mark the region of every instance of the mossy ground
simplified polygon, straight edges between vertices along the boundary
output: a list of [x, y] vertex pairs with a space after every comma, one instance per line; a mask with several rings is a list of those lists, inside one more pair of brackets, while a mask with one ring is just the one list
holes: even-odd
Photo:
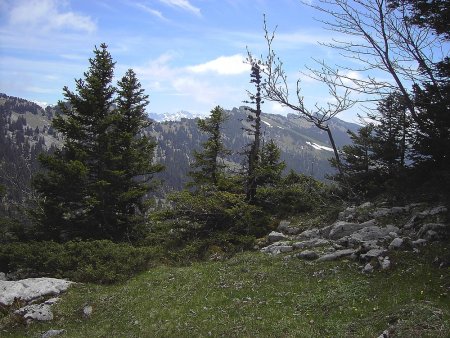
[[[368, 275], [362, 274], [357, 263], [352, 261], [327, 262], [321, 263], [303, 261], [295, 258], [273, 257], [255, 252], [241, 253], [226, 261], [197, 263], [183, 267], [160, 266], [140, 274], [124, 283], [110, 286], [87, 284], [78, 284], [69, 291], [54, 308], [55, 320], [48, 323], [34, 323], [28, 326], [14, 321], [8, 316], [0, 320], [0, 335], [18, 337], [29, 336], [34, 337], [50, 329], [66, 329], [65, 337], [235, 337], [376, 337], [384, 330], [391, 326], [394, 337], [450, 337], [450, 305], [448, 292], [450, 284], [449, 268], [440, 267], [434, 262], [436, 257], [450, 257], [450, 246], [441, 244], [431, 246], [420, 253], [408, 252], [398, 252], [392, 255], [393, 267], [387, 271], [378, 271]], [[82, 310], [85, 305], [92, 305], [93, 311], [91, 318], [83, 319]]]

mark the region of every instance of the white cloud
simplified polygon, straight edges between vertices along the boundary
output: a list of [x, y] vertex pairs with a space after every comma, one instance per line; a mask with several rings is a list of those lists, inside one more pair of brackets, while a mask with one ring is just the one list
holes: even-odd
[[281, 103], [275, 102], [270, 102], [269, 106], [269, 110], [265, 109], [264, 110], [269, 113], [278, 114], [286, 116], [288, 113], [292, 113], [292, 110], [289, 108], [280, 104]]
[[194, 6], [187, 0], [158, 0], [161, 2], [169, 6], [182, 9], [192, 13], [198, 16], [202, 16], [199, 8]]
[[186, 96], [191, 98], [200, 103], [213, 105], [216, 102], [221, 98], [222, 94], [220, 87], [215, 87], [208, 83], [204, 81], [193, 78], [187, 77], [181, 77], [175, 79], [172, 83], [173, 87], [177, 92], [180, 95]]
[[137, 5], [136, 3], [136, 7], [141, 9], [146, 12], [162, 20], [168, 20], [163, 16], [162, 12], [159, 11], [149, 7], [143, 4], [138, 3]]
[[237, 54], [230, 56], [221, 56], [215, 59], [202, 64], [186, 67], [190, 72], [197, 73], [213, 72], [222, 75], [235, 75], [243, 73], [250, 73], [250, 64], [244, 63], [245, 59], [241, 54]]
[[79, 31], [92, 32], [96, 30], [96, 25], [90, 17], [82, 15], [62, 9], [66, 6], [66, 1], [48, 0], [23, 0], [15, 3], [9, 10], [9, 22], [12, 26], [33, 29], [40, 29], [46, 31], [61, 29], [65, 28]]

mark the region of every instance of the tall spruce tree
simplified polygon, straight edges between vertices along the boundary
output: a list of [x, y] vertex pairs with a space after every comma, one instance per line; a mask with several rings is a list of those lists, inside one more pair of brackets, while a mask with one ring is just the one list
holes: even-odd
[[250, 83], [254, 84], [255, 88], [255, 93], [247, 92], [251, 101], [245, 101], [245, 103], [253, 104], [256, 108], [248, 107], [246, 108], [249, 113], [246, 120], [250, 123], [250, 127], [245, 129], [249, 135], [254, 137], [252, 141], [248, 146], [247, 155], [246, 195], [248, 201], [252, 201], [255, 197], [258, 184], [257, 169], [259, 165], [260, 159], [261, 135], [261, 104], [263, 103], [261, 94], [262, 76], [259, 62], [253, 58], [251, 54], [249, 53], [248, 61], [251, 66]]
[[216, 106], [210, 113], [209, 117], [205, 119], [199, 119], [197, 123], [199, 130], [208, 135], [207, 141], [202, 144], [203, 148], [201, 152], [197, 151], [193, 151], [194, 161], [192, 164], [193, 170], [188, 174], [193, 178], [193, 182], [190, 184], [198, 187], [207, 185], [217, 187], [221, 178], [223, 175], [223, 170], [225, 166], [222, 158], [230, 153], [223, 145], [221, 133], [221, 127], [228, 117], [224, 111], [220, 106]]
[[161, 169], [157, 166], [151, 165], [154, 145], [139, 134], [146, 123], [143, 110], [147, 102], [147, 97], [143, 92], [133, 72], [129, 71], [119, 83], [119, 92], [112, 84], [114, 65], [106, 44], [94, 49], [94, 58], [89, 60], [90, 66], [83, 79], [76, 80], [76, 92], [71, 91], [65, 86], [63, 90], [67, 103], [60, 101], [59, 106], [62, 113], [53, 120], [53, 127], [64, 136], [63, 148], [50, 155], [41, 156], [40, 160], [46, 171], [35, 176], [34, 187], [42, 195], [41, 208], [36, 214], [42, 238], [59, 240], [105, 238], [120, 241], [131, 235], [137, 223], [136, 216], [143, 212], [141, 203], [141, 199], [148, 190], [145, 180], [140, 179]]

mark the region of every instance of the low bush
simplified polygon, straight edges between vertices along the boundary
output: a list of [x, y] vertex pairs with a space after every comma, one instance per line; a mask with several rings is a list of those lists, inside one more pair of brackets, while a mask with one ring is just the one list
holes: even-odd
[[123, 243], [117, 244], [107, 240], [99, 240], [97, 241], [73, 241], [62, 244], [49, 241], [42, 242], [10, 243], [0, 247], [0, 271], [15, 274], [17, 278], [21, 278], [37, 276], [48, 276], [60, 278], [65, 278], [75, 281], [108, 284], [125, 280], [131, 276], [146, 269], [154, 261], [159, 258], [158, 248], [136, 247]]

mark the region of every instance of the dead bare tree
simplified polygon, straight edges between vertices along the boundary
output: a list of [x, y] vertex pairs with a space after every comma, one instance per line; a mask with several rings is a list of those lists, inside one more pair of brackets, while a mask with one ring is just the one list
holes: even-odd
[[[331, 74], [341, 79], [337, 84], [356, 92], [371, 95], [375, 95], [379, 98], [398, 90], [403, 96], [408, 110], [416, 123], [422, 124], [418, 117], [410, 87], [426, 82], [430, 82], [436, 85], [438, 81], [435, 77], [437, 62], [443, 59], [445, 55], [444, 41], [439, 37], [435, 35], [430, 28], [411, 24], [407, 16], [407, 5], [401, 2], [393, 6], [391, 0], [319, 0], [314, 4], [306, 4], [330, 18], [321, 20], [327, 29], [343, 37], [333, 39], [331, 43], [321, 43], [340, 52], [341, 55], [352, 61], [355, 67], [336, 65], [331, 66], [322, 61], [316, 60], [322, 69], [311, 72], [316, 79], [322, 79], [322, 74]], [[365, 74], [364, 78], [355, 78], [351, 73]], [[382, 71], [383, 76], [372, 75]], [[387, 80], [381, 78], [388, 74]], [[341, 69], [340, 73], [335, 69]]]
[[356, 103], [350, 97], [351, 89], [344, 86], [343, 79], [338, 72], [323, 68], [321, 72], [316, 72], [315, 78], [326, 85], [332, 100], [324, 105], [315, 102], [312, 107], [307, 107], [304, 96], [301, 93], [301, 82], [299, 78], [296, 82], [294, 102], [290, 96], [287, 75], [283, 67], [283, 63], [276, 54], [273, 48], [273, 43], [275, 36], [275, 29], [271, 33], [267, 27], [266, 19], [264, 16], [264, 26], [265, 38], [268, 49], [266, 58], [261, 57], [261, 70], [265, 76], [262, 86], [264, 99], [278, 103], [285, 107], [287, 107], [298, 113], [300, 117], [313, 124], [318, 128], [326, 132], [333, 150], [339, 172], [341, 169], [341, 164], [338, 150], [335, 143], [329, 123], [331, 119], [340, 113], [351, 108]]

